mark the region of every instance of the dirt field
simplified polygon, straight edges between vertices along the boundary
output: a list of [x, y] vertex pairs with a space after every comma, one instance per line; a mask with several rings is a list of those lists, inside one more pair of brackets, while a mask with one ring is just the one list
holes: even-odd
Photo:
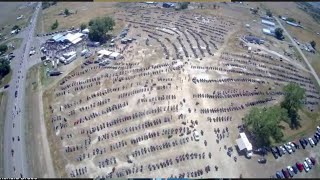
[[[5, 120], [4, 118], [6, 113], [6, 105], [7, 99], [6, 92], [1, 92], [0, 95], [0, 115], [1, 113], [0, 120], [0, 131], [3, 132], [4, 132], [4, 128]], [[0, 176], [3, 177], [4, 177], [4, 162], [3, 153], [4, 155], [3, 146], [3, 140], [4, 142], [3, 135], [5, 134], [1, 133], [0, 138], [0, 170]]]
[[[113, 50], [122, 52], [124, 59], [113, 61], [106, 67], [100, 67], [96, 64], [69, 67], [71, 72], [64, 74], [64, 78], [51, 82], [43, 96], [45, 120], [56, 173], [58, 177], [177, 177], [181, 176], [188, 177], [240, 177], [269, 177], [279, 168], [284, 167], [289, 163], [293, 164], [295, 159], [289, 158], [275, 161], [268, 157], [270, 161], [266, 166], [257, 166], [257, 156], [249, 160], [236, 152], [235, 143], [239, 132], [237, 127], [242, 124], [241, 118], [252, 107], [247, 103], [254, 103], [258, 106], [266, 106], [279, 103], [282, 97], [279, 93], [288, 80], [300, 82], [306, 89], [308, 93], [317, 97], [309, 100], [316, 103], [319, 96], [309, 78], [310, 74], [300, 68], [299, 62], [282, 61], [276, 56], [269, 57], [268, 53], [260, 52], [253, 48], [254, 53], [248, 53], [247, 48], [238, 39], [247, 33], [239, 19], [252, 22], [252, 18], [246, 9], [237, 14], [232, 11], [235, 7], [221, 5], [220, 9], [213, 13], [207, 9], [181, 12], [157, 9], [144, 9], [136, 7], [124, 9], [117, 9], [114, 17], [118, 23], [125, 25], [131, 24], [127, 37], [133, 37], [137, 39], [126, 47], [118, 42]], [[305, 135], [305, 131], [315, 125], [318, 120], [310, 121], [306, 119], [300, 132], [286, 131], [287, 139], [295, 138], [296, 133]], [[289, 46], [270, 39], [270, 51]], [[296, 158], [301, 159], [309, 153], [318, 158], [313, 149], [307, 152], [301, 150]], [[47, 14], [56, 15], [61, 9], [58, 2], [58, 8], [49, 8]], [[226, 153], [226, 147], [231, 147], [235, 150], [230, 158]], [[72, 3], [78, 12], [69, 17], [72, 25], [72, 17], [81, 13], [78, 6]], [[199, 142], [194, 140], [194, 130], [201, 134]], [[240, 19], [224, 16], [224, 9], [232, 16]], [[306, 105], [310, 109], [317, 110], [317, 105]], [[318, 177], [316, 170], [311, 171], [310, 176]], [[68, 25], [61, 19], [62, 24], [61, 28]], [[241, 78], [250, 79], [246, 80], [232, 81]], [[234, 155], [238, 158], [236, 163], [233, 159]], [[205, 17], [197, 13], [206, 13]], [[44, 21], [49, 18], [44, 14]], [[234, 79], [227, 82], [227, 78]], [[217, 172], [215, 166], [220, 167]]]

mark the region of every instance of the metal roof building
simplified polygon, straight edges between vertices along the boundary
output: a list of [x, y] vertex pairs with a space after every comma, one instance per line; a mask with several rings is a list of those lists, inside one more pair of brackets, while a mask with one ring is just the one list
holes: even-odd
[[275, 23], [270, 21], [264, 20], [260, 21], [262, 22], [262, 24], [269, 26], [270, 26], [274, 27], [275, 25]]

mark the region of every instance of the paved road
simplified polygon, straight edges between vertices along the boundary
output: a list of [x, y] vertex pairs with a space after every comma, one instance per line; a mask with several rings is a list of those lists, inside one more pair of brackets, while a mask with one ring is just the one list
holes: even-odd
[[[27, 163], [26, 155], [25, 138], [25, 120], [24, 116], [25, 98], [25, 87], [26, 75], [28, 68], [37, 63], [37, 62], [29, 60], [29, 52], [31, 48], [38, 14], [41, 7], [41, 3], [42, 2], [38, 3], [34, 13], [32, 17], [31, 23], [21, 32], [17, 36], [24, 39], [23, 40], [21, 47], [13, 52], [16, 56], [12, 62], [11, 67], [13, 71], [12, 78], [10, 83], [10, 87], [7, 89], [8, 95], [8, 101], [7, 105], [5, 121], [4, 142], [4, 163], [5, 177], [28, 177], [32, 176], [28, 168]], [[17, 92], [17, 97], [15, 97], [15, 92]]]
[[317, 82], [317, 83], [319, 86], [320, 88], [320, 80], [318, 76], [309, 62], [303, 53], [300, 48], [296, 43], [291, 36], [284, 27], [281, 23], [279, 19], [276, 16], [275, 18], [280, 26], [282, 28], [289, 38], [294, 46], [296, 47], [298, 51], [301, 55], [305, 63], [306, 63], [312, 74], [315, 78]]

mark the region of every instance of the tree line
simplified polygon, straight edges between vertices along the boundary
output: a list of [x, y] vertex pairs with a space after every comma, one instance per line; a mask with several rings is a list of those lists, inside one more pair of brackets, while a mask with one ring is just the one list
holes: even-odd
[[300, 117], [298, 112], [303, 106], [303, 100], [305, 96], [305, 90], [297, 84], [293, 83], [290, 83], [284, 87], [283, 90], [285, 94], [284, 99], [279, 105], [275, 105], [270, 107], [259, 108], [255, 107], [250, 110], [248, 114], [247, 113], [243, 119], [245, 129], [251, 134], [255, 142], [260, 146], [269, 146], [271, 143], [271, 138], [276, 142], [280, 142], [283, 136], [282, 129], [279, 122], [283, 121], [289, 124], [291, 129], [296, 129], [301, 126], [300, 121]]

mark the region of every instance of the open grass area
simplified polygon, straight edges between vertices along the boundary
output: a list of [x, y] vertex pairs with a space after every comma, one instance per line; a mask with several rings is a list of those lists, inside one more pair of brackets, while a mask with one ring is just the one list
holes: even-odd
[[6, 109], [7, 97], [6, 92], [1, 92], [0, 95], [0, 126], [0, 130], [2, 133], [0, 135], [0, 176], [3, 177], [4, 177], [4, 161], [3, 157], [4, 151], [3, 152], [4, 136], [4, 127], [5, 123]]
[[6, 76], [1, 79], [0, 80], [0, 88], [1, 88], [10, 82], [12, 75], [12, 70], [10, 70], [10, 71]]
[[[25, 28], [31, 20], [32, 14], [34, 11], [33, 7], [35, 7], [35, 4], [27, 6], [29, 3], [24, 2], [20, 2], [10, 3], [1, 2], [0, 7], [1, 5], [0, 20], [0, 32], [2, 36], [7, 38], [8, 39], [14, 36], [15, 36], [15, 34], [11, 35], [12, 28], [14, 25], [18, 25], [21, 29]], [[21, 15], [23, 15], [22, 19], [17, 20], [16, 18]], [[5, 41], [4, 37], [3, 39], [0, 42]]]
[[[77, 2], [58, 2], [56, 6], [52, 6], [44, 10], [43, 11], [41, 16], [42, 18], [43, 28], [45, 32], [49, 32], [59, 30], [64, 30], [73, 26], [78, 27], [83, 23], [88, 23], [92, 19], [96, 17], [105, 16], [112, 16], [116, 10], [114, 7], [114, 3], [103, 3]], [[67, 8], [72, 14], [66, 17], [63, 15], [58, 15], [62, 12]], [[51, 28], [52, 24], [57, 20], [58, 20], [59, 25], [57, 29], [53, 30]], [[39, 22], [38, 29], [42, 26]]]
[[294, 141], [298, 140], [299, 138], [313, 134], [316, 128], [315, 128], [320, 122], [320, 112], [319, 110], [315, 112], [311, 112], [306, 109], [302, 109], [299, 113], [301, 118], [300, 124], [301, 122], [301, 126], [299, 129], [295, 130], [290, 129], [289, 125], [287, 124], [283, 127], [285, 127], [284, 133], [283, 142]]

